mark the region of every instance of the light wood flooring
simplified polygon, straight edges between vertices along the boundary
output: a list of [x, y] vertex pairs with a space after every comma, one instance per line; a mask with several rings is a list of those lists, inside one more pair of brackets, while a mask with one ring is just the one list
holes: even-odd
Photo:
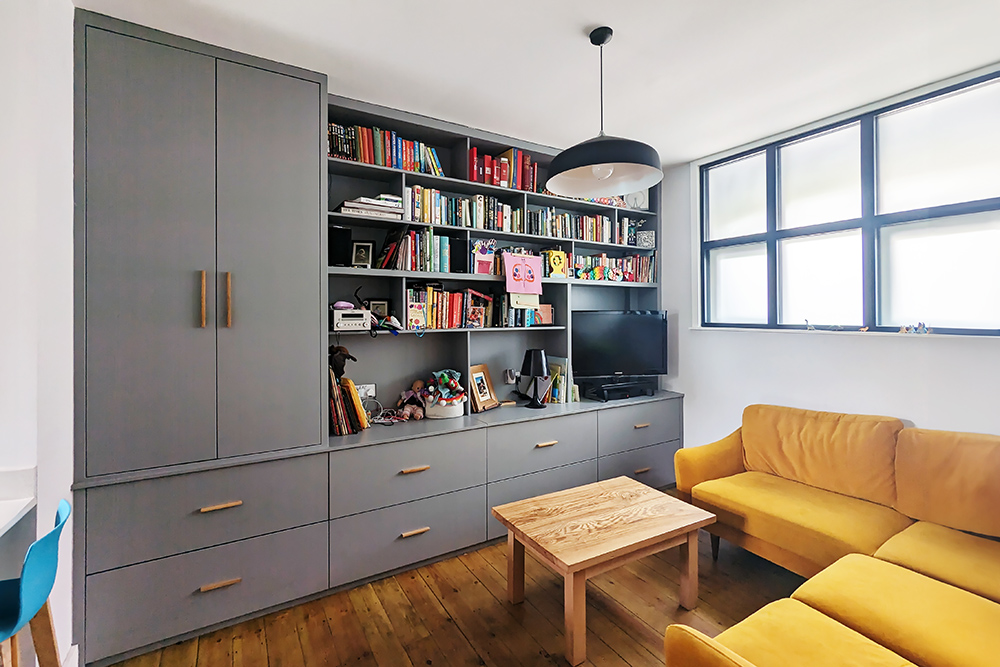
[[[469, 666], [507, 667], [564, 665], [562, 580], [530, 555], [526, 558], [525, 603], [514, 606], [506, 601], [506, 543], [503, 542], [186, 641], [121, 663], [122, 667], [305, 667], [352, 665], [372, 667]], [[707, 533], [700, 533], [700, 605], [694, 612], [678, 607], [679, 564], [677, 549], [653, 555], [587, 581], [587, 662], [589, 666], [662, 667], [662, 636], [668, 623], [683, 622], [713, 636], [772, 601], [789, 595], [804, 579], [723, 541], [719, 562], [712, 562]]]

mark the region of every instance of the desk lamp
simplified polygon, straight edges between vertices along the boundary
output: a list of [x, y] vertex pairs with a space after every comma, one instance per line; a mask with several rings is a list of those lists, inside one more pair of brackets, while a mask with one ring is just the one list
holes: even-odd
[[531, 401], [526, 407], [536, 409], [546, 408], [540, 400], [538, 393], [538, 379], [548, 377], [548, 367], [546, 355], [544, 349], [529, 349], [526, 350], [521, 370], [521, 375], [525, 377], [532, 377], [533, 395]]

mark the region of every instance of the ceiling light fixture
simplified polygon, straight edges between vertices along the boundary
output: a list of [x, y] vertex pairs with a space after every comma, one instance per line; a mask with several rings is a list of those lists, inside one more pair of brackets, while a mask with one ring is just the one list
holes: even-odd
[[593, 45], [600, 47], [600, 63], [601, 131], [597, 137], [583, 142], [561, 152], [551, 161], [546, 188], [557, 195], [588, 198], [609, 197], [644, 190], [660, 182], [663, 177], [658, 154], [653, 147], [637, 141], [604, 135], [603, 71], [603, 46], [610, 42], [613, 32], [610, 27], [604, 26], [591, 31], [590, 40]]

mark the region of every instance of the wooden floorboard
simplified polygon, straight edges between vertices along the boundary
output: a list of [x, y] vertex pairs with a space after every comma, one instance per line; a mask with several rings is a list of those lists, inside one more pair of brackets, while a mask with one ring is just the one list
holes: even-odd
[[[516, 606], [506, 601], [506, 546], [503, 542], [230, 627], [122, 662], [119, 667], [542, 667], [565, 666], [562, 579], [529, 554], [525, 564], [525, 602]], [[587, 583], [587, 667], [655, 667], [663, 664], [662, 637], [667, 624], [685, 623], [713, 636], [772, 601], [788, 596], [804, 579], [723, 541], [718, 563], [712, 561], [707, 533], [699, 543], [699, 606], [691, 612], [679, 607], [679, 558], [675, 548], [596, 576]]]

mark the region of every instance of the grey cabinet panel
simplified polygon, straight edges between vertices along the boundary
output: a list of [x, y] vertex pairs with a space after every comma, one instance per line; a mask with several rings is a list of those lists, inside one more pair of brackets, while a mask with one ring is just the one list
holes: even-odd
[[488, 473], [490, 482], [597, 457], [597, 417], [595, 412], [489, 427], [487, 431], [488, 447]]
[[[91, 662], [320, 591], [328, 588], [328, 522], [313, 525], [89, 576], [86, 581], [86, 662]], [[238, 578], [239, 583], [203, 592], [200, 588]]]
[[506, 534], [506, 528], [489, 513], [489, 508], [597, 481], [597, 460], [591, 460], [488, 484], [487, 539], [493, 539]]
[[330, 453], [330, 517], [336, 518], [486, 483], [486, 428], [469, 431], [401, 442], [352, 449]]
[[[86, 566], [88, 574], [316, 522], [327, 520], [327, 454], [316, 455], [97, 488], [87, 491], [87, 541]], [[237, 502], [242, 503], [232, 507], [218, 507]], [[219, 508], [206, 512], [201, 508]]]
[[681, 446], [680, 439], [671, 442], [654, 445], [599, 458], [598, 463], [598, 473], [600, 481], [620, 476], [626, 476], [653, 487], [659, 488], [676, 482], [673, 459], [674, 454]]
[[678, 439], [682, 437], [682, 401], [679, 397], [662, 401], [648, 402], [606, 409], [598, 411], [599, 451], [602, 456]]
[[[218, 281], [218, 448], [220, 457], [317, 444], [321, 441], [326, 362], [323, 340], [325, 309], [320, 297], [321, 232], [320, 191], [321, 101], [320, 84], [221, 60], [218, 64]], [[231, 275], [232, 303], [227, 305], [225, 274]], [[227, 328], [227, 312], [231, 304], [232, 326]]]
[[[330, 586], [336, 586], [387, 571], [481, 542], [485, 539], [485, 485], [439, 496], [334, 520], [330, 524]], [[402, 535], [423, 529], [429, 530], [406, 537]]]
[[[216, 440], [214, 295], [215, 251], [215, 59], [90, 27], [86, 32], [86, 285], [85, 289], [87, 476], [215, 458]], [[207, 272], [208, 327], [200, 328], [200, 271]]]

